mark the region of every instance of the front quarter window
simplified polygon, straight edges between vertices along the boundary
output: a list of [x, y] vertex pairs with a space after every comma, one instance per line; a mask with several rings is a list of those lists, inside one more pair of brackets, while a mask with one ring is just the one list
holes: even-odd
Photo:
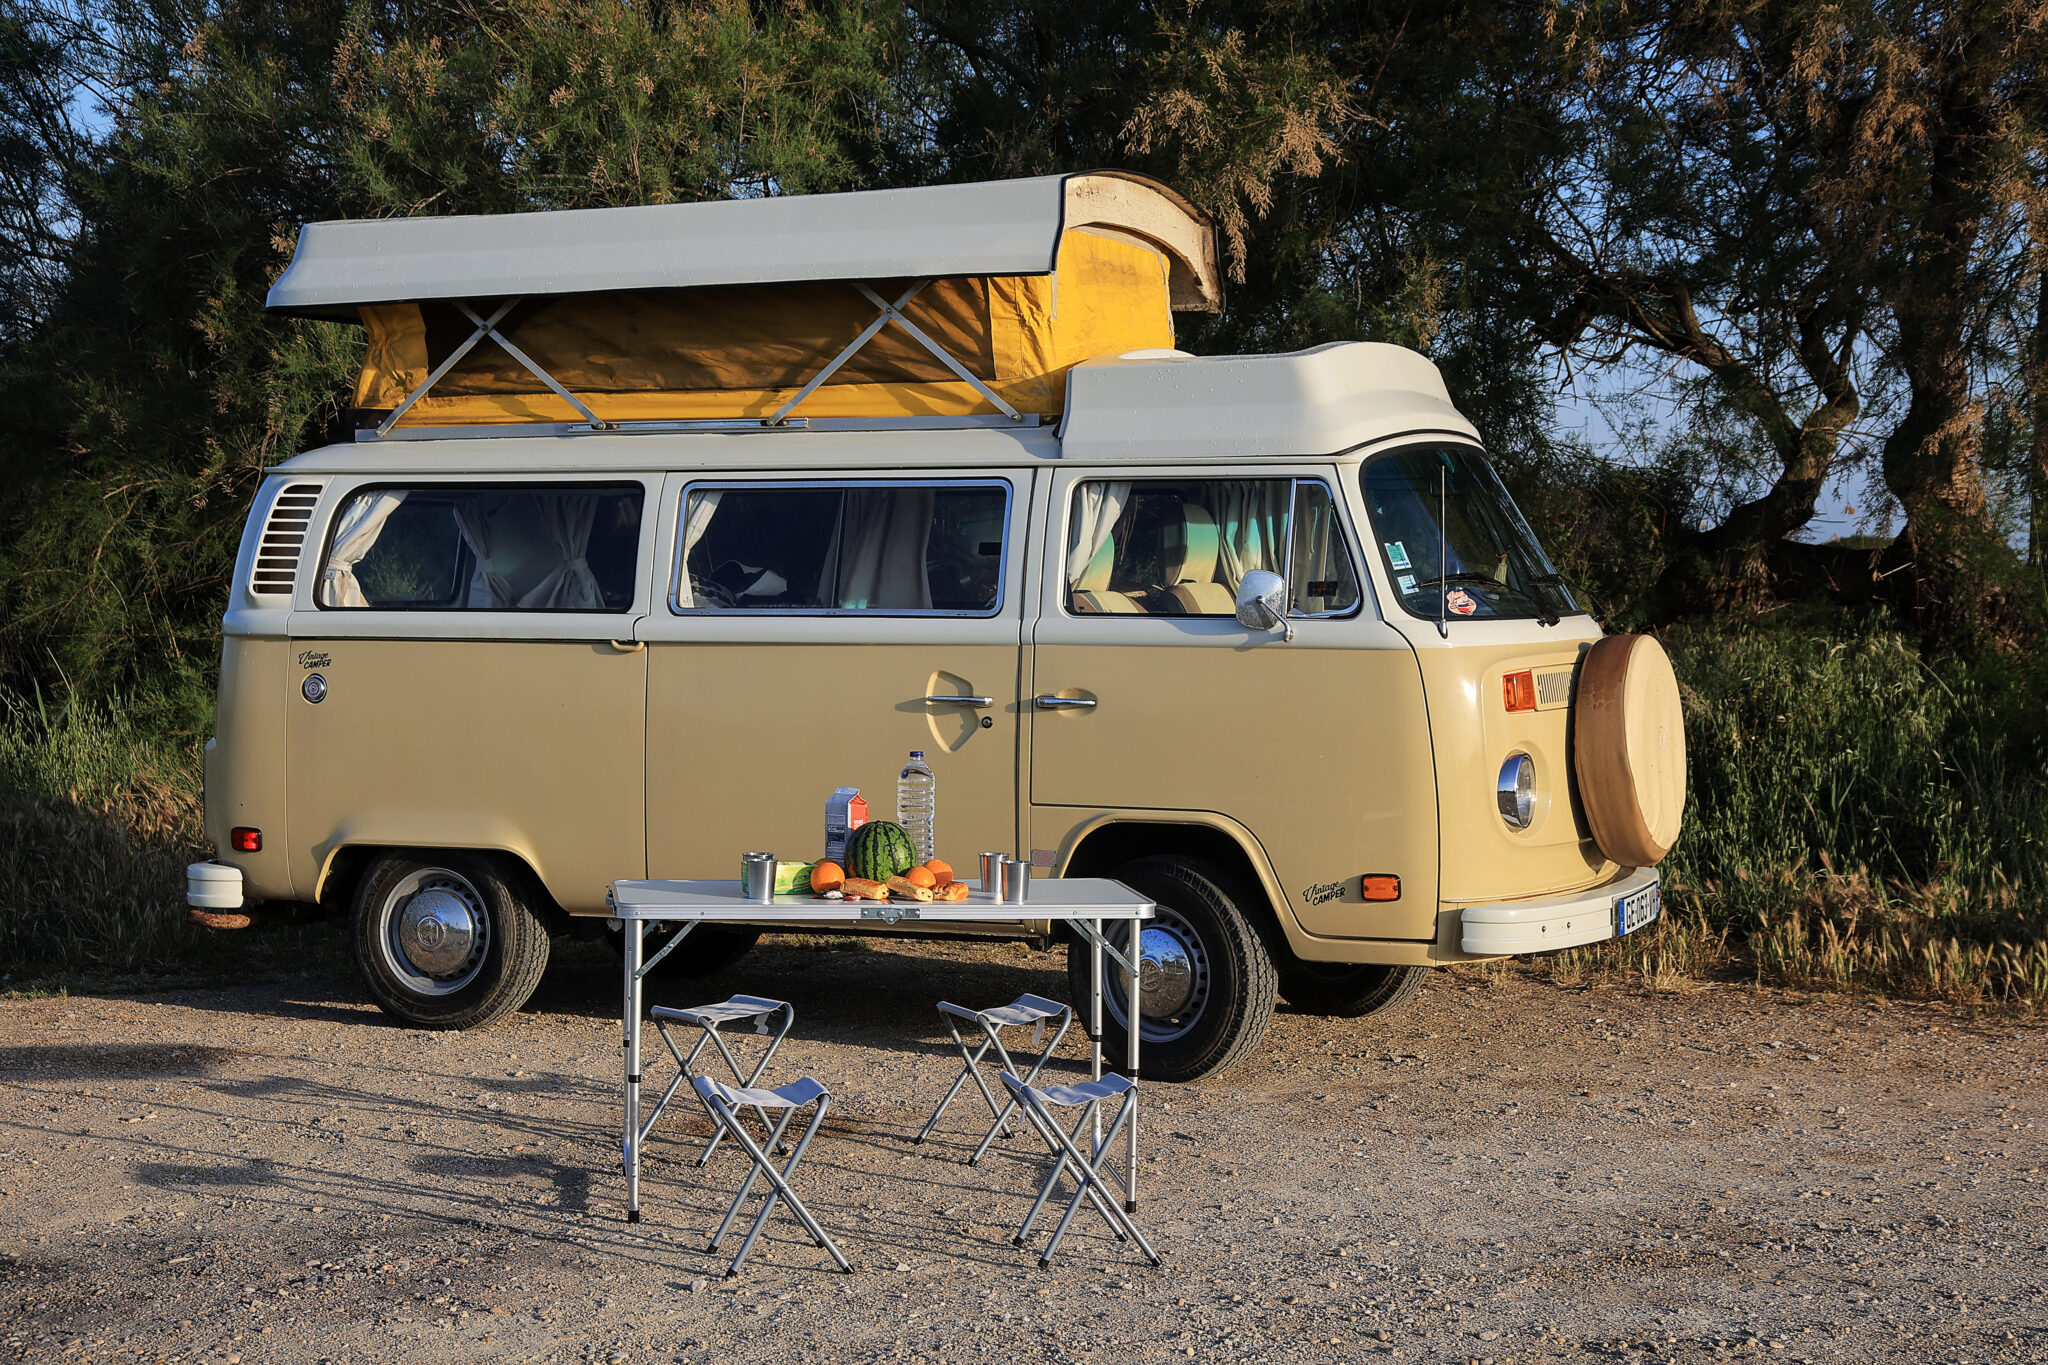
[[1377, 549], [1402, 607], [1411, 615], [1425, 619], [1539, 619], [1548, 623], [1582, 611], [1491, 466], [1477, 450], [1449, 445], [1405, 448], [1378, 457], [1363, 465], [1361, 479]]

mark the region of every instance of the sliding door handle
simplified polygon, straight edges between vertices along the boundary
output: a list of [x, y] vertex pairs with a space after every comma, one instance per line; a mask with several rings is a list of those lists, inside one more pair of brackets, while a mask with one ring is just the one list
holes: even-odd
[[977, 709], [985, 709], [994, 705], [994, 698], [986, 696], [964, 695], [933, 695], [922, 698], [926, 704], [955, 705], [967, 706]]
[[643, 641], [619, 639], [612, 639], [607, 643], [617, 652], [630, 654], [639, 652], [645, 649], [647, 644]]
[[1041, 695], [1035, 698], [1035, 704], [1039, 709], [1050, 710], [1075, 709], [1093, 709], [1097, 704], [1096, 700], [1088, 698], [1074, 698], [1051, 695]]

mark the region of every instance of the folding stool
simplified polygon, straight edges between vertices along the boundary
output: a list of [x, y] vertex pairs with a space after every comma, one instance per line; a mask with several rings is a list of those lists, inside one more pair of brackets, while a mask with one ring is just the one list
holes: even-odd
[[[1045, 1269], [1084, 1198], [1088, 1199], [1109, 1225], [1119, 1240], [1134, 1240], [1155, 1267], [1162, 1260], [1102, 1176], [1102, 1165], [1127, 1121], [1135, 1114], [1137, 1083], [1114, 1073], [1070, 1086], [1031, 1087], [1006, 1070], [1000, 1079], [1055, 1154], [1055, 1163], [1013, 1243], [1021, 1248], [1062, 1173], [1072, 1164], [1077, 1188], [1038, 1262]], [[1095, 1104], [1123, 1095], [1123, 1100], [1105, 1135], [1093, 1148], [1094, 1159], [1084, 1156], [1081, 1146]], [[1071, 1134], [1061, 1128], [1051, 1111], [1051, 1106], [1078, 1107], [1083, 1111]]]
[[[1002, 1071], [1013, 1073], [1017, 1070], [1000, 1036], [1003, 1028], [1030, 1023], [1041, 1025], [1043, 1021], [1060, 1017], [1059, 1027], [1025, 1078], [1025, 1084], [1033, 1085], [1075, 1018], [1070, 1006], [1027, 993], [1006, 1006], [977, 1011], [942, 1001], [937, 1006], [964, 1061], [963, 1073], [957, 1078], [915, 1140], [919, 1145], [926, 1140], [964, 1084], [971, 1078], [997, 1120], [966, 1163], [976, 1165], [998, 1134], [1009, 1137], [1008, 1119], [1019, 1105], [1014, 1099], [1001, 1106], [979, 1072], [979, 1064], [992, 1046], [998, 1055]], [[973, 1020], [986, 1035], [978, 1048], [970, 1052], [957, 1020]]]
[[[678, 1089], [695, 1075], [691, 1068], [707, 1043], [714, 1045], [742, 1087], [753, 1087], [759, 1083], [793, 1024], [793, 1007], [787, 1002], [736, 994], [723, 1003], [686, 1008], [655, 1006], [649, 1010], [656, 1028], [680, 1068], [678, 1076], [669, 1083], [641, 1129], [644, 1140]], [[755, 1020], [759, 1031], [766, 1033], [766, 1017], [777, 1011], [784, 1013], [780, 1030], [774, 1034], [750, 1074], [746, 1074], [718, 1030], [721, 1023]], [[701, 1027], [703, 1033], [686, 1057], [668, 1030], [670, 1020]], [[712, 1137], [695, 1164], [701, 1168], [708, 1162], [724, 1135], [714, 1118]], [[766, 1113], [757, 1109], [765, 1130], [771, 1123]]]
[[[826, 1248], [843, 1273], [853, 1274], [850, 1263], [791, 1189], [789, 1179], [824, 1120], [831, 1099], [827, 1089], [809, 1076], [778, 1089], [733, 1088], [704, 1076], [693, 1077], [693, 1087], [723, 1132], [729, 1133], [753, 1162], [728, 1212], [711, 1239], [707, 1251], [715, 1252], [734, 1222], [757, 1174], [765, 1174], [772, 1187], [726, 1274], [729, 1279], [738, 1274], [778, 1201], [786, 1198], [792, 1210], [820, 1247]], [[808, 1105], [816, 1105], [811, 1119], [780, 1172], [764, 1148], [773, 1149], [797, 1111]], [[764, 1144], [758, 1147], [742, 1127], [735, 1108], [741, 1105], [751, 1106], [759, 1112], [774, 1107], [785, 1111], [773, 1125]]]

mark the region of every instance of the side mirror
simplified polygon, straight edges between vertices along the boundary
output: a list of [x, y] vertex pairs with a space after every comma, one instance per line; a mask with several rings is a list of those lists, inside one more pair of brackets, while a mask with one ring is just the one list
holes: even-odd
[[1235, 620], [1248, 629], [1268, 631], [1279, 630], [1283, 632], [1283, 639], [1292, 641], [1293, 631], [1288, 616], [1288, 596], [1285, 580], [1278, 574], [1263, 570], [1251, 570], [1243, 576], [1236, 596]]

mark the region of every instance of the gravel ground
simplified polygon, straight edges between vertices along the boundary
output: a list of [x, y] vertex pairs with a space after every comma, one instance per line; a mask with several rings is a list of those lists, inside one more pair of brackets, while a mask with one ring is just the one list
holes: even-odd
[[909, 1143], [957, 1065], [930, 1003], [1062, 991], [1061, 959], [1012, 946], [901, 945], [856, 952], [773, 940], [721, 979], [659, 984], [655, 1002], [696, 1003], [739, 989], [792, 999], [799, 1011], [778, 1075], [816, 1074], [835, 1090], [835, 1113], [798, 1174], [797, 1188], [856, 1264], [846, 1278], [780, 1213], [739, 1280], [703, 1245], [744, 1165], [729, 1149], [700, 1174], [686, 1142], [653, 1144], [643, 1225], [622, 1222], [615, 969], [600, 945], [568, 947], [526, 1015], [482, 1034], [429, 1034], [388, 1027], [351, 981], [0, 1003], [0, 1357], [214, 1361], [1073, 1361], [1222, 1359], [1532, 1361], [1562, 1358], [1978, 1361], [2048, 1359], [2043, 1029], [1729, 988], [1650, 997], [1443, 973], [1400, 1015], [1353, 1022], [1282, 1013], [1253, 1065], [1199, 1085], [1147, 1089], [1141, 1219], [1168, 1258], [1152, 1270], [1083, 1212], [1050, 1273], [1007, 1242], [1043, 1167], [1037, 1139], [1020, 1135], [979, 1170], [959, 1163], [981, 1130], [964, 1100], [929, 1147]]

